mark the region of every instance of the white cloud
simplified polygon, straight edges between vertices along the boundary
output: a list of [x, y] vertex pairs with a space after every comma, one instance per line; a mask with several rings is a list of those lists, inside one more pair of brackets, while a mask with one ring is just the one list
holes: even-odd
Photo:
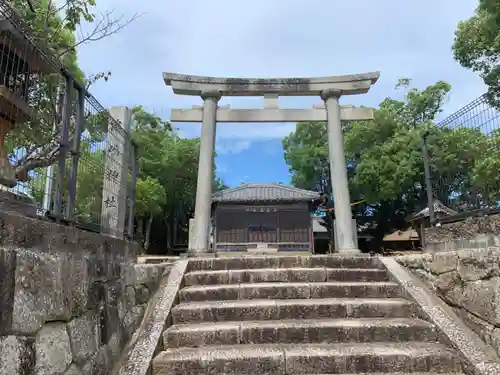
[[[250, 148], [254, 142], [258, 142], [276, 140], [280, 140], [295, 130], [295, 124], [233, 124], [223, 123], [217, 125], [216, 147], [216, 151], [218, 155], [235, 154]], [[180, 136], [187, 138], [199, 137], [201, 133], [201, 124], [181, 124], [177, 126]]]
[[[281, 139], [295, 130], [295, 124], [233, 124], [223, 123], [217, 125], [217, 133], [216, 137], [218, 143], [222, 142], [231, 143], [227, 141], [235, 141], [237, 144], [245, 141], [255, 141], [264, 140]], [[201, 124], [179, 124], [175, 126], [179, 129], [179, 134], [187, 138], [198, 137], [201, 133]]]
[[216, 144], [216, 151], [218, 155], [232, 154], [236, 154], [241, 152], [251, 147], [251, 140], [219, 140]]
[[222, 164], [223, 163], [216, 162], [216, 169], [218, 173], [227, 173], [228, 171], [228, 167], [227, 169], [226, 165]]
[[[102, 41], [82, 47], [79, 52], [82, 67], [88, 74], [112, 69], [111, 81], [99, 83], [93, 89], [94, 94], [105, 106], [142, 104], [168, 120], [171, 107], [187, 108], [194, 104], [201, 104], [201, 98], [174, 95], [162, 80], [162, 71], [204, 75], [227, 76], [318, 76], [342, 74], [381, 70], [381, 78], [368, 94], [343, 98], [344, 103], [375, 106], [385, 97], [392, 94], [394, 85], [399, 77], [410, 77], [419, 88], [443, 79], [453, 85], [453, 91], [444, 113], [450, 113], [474, 99], [484, 91], [484, 85], [475, 74], [464, 69], [453, 61], [451, 47], [457, 22], [470, 16], [477, 5], [477, 0], [423, 0], [416, 2], [402, 2], [398, 0], [373, 1], [275, 0], [261, 0], [245, 1], [221, 0], [214, 2], [194, 0], [152, 0], [144, 2], [113, 0], [99, 0], [97, 6], [108, 9], [115, 8], [127, 18], [137, 12], [145, 14], [121, 32]], [[218, 140], [234, 140], [241, 142], [281, 138], [294, 130], [294, 124], [219, 124], [217, 131]], [[221, 103], [243, 108], [260, 108], [261, 98], [223, 98]], [[308, 108], [320, 98], [284, 98], [283, 105]], [[178, 124], [181, 134], [191, 137], [199, 134], [200, 124]]]

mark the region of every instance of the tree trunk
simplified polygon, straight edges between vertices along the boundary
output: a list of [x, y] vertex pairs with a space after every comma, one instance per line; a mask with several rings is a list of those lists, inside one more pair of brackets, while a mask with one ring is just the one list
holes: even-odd
[[153, 219], [153, 214], [150, 214], [149, 219], [147, 225], [145, 237], [144, 246], [143, 246], [146, 253], [150, 245], [150, 235]]
[[178, 219], [180, 211], [180, 209], [179, 209], [174, 213], [173, 224], [173, 242], [174, 248], [178, 243], [178, 224], [179, 220]]
[[172, 242], [171, 223], [172, 219], [171, 218], [172, 216], [170, 212], [167, 219], [165, 220], [166, 240], [166, 254], [171, 254], [172, 249]]
[[143, 251], [144, 247], [144, 220], [142, 217], [138, 219], [137, 233], [138, 237], [137, 239], [141, 246], [141, 252]]

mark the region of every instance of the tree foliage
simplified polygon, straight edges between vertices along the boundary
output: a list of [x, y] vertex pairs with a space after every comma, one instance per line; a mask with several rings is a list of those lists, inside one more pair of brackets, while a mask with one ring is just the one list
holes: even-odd
[[136, 188], [136, 202], [135, 209], [136, 215], [141, 216], [155, 215], [161, 212], [162, 207], [166, 202], [166, 196], [165, 189], [158, 180], [147, 176], [146, 178], [138, 178]]
[[[145, 248], [152, 242], [159, 242], [164, 250], [187, 238], [186, 232], [188, 221], [193, 214], [199, 150], [199, 139], [182, 139], [172, 129], [169, 123], [149, 112], [140, 105], [132, 109], [134, 120], [132, 135], [138, 146], [139, 151], [135, 214], [135, 229], [142, 238]], [[98, 13], [95, 0], [67, 0], [63, 1], [45, 0], [36, 1], [14, 0], [13, 5], [32, 30], [32, 37], [60, 61], [71, 75], [88, 89], [98, 79], [108, 80], [111, 75], [110, 70], [91, 74], [81, 70], [78, 64], [77, 50], [81, 45], [97, 41], [119, 31], [140, 15], [134, 15], [128, 20], [111, 10]], [[28, 100], [34, 115], [26, 122], [9, 132], [6, 141], [11, 160], [17, 173], [18, 180], [29, 181], [34, 199], [41, 205], [44, 197], [45, 183], [49, 178], [54, 181], [51, 194], [55, 195], [58, 167], [50, 174], [47, 167], [57, 164], [60, 154], [63, 98], [66, 90], [64, 77], [58, 72], [50, 72], [33, 76], [33, 84], [29, 87]], [[106, 146], [109, 142], [108, 130], [110, 119], [109, 111], [101, 109], [87, 97], [84, 114], [84, 126], [81, 133], [76, 133], [76, 91], [73, 97], [73, 111], [70, 115], [69, 144], [78, 137], [81, 141], [77, 178], [77, 195], [75, 205], [75, 216], [79, 223], [100, 224], [105, 184], [105, 174]], [[70, 166], [68, 154], [62, 192], [62, 204], [66, 207], [68, 200], [68, 177]], [[225, 186], [221, 180], [214, 178], [214, 190]], [[156, 225], [162, 229], [157, 232], [151, 231]], [[130, 172], [126, 183], [131, 183]]]
[[[133, 118], [132, 136], [138, 147], [139, 152], [135, 207], [135, 233], [146, 252], [152, 243], [156, 245], [155, 251], [171, 250], [174, 245], [186, 242], [189, 219], [193, 216], [196, 190], [199, 150], [199, 139], [185, 139], [178, 136], [169, 123], [149, 112], [141, 106], [132, 108]], [[103, 202], [103, 192], [105, 188], [105, 155], [106, 133], [100, 130], [104, 125], [97, 115], [89, 126], [94, 129], [93, 136], [89, 135], [81, 145], [80, 156], [77, 173], [77, 193], [75, 205], [75, 217], [79, 223], [97, 229], [100, 222]], [[47, 168], [35, 169], [37, 185], [33, 185], [32, 195], [40, 206], [43, 202], [44, 188], [47, 175]], [[215, 167], [214, 169], [214, 191], [227, 187], [221, 179], [215, 178]], [[68, 181], [66, 177], [63, 188], [63, 206], [68, 201]], [[53, 179], [52, 196], [55, 196], [57, 173], [56, 169]], [[127, 184], [131, 183], [131, 176], [129, 172]], [[152, 228], [162, 228], [157, 233]], [[69, 175], [69, 164], [65, 174]]]
[[[123, 21], [123, 17], [111, 18], [112, 11], [98, 15], [95, 10], [96, 4], [95, 0], [69, 0], [57, 3], [52, 0], [31, 1], [32, 7], [28, 6], [25, 0], [15, 0], [11, 3], [31, 29], [31, 37], [58, 60], [63, 64], [69, 74], [87, 88], [98, 79], [108, 79], [111, 72], [99, 73], [87, 76], [79, 68], [76, 48], [83, 44], [97, 41], [119, 31], [132, 20]], [[34, 112], [29, 120], [9, 132], [6, 141], [10, 158], [15, 169], [18, 180], [26, 181], [34, 170], [52, 165], [56, 163], [60, 150], [61, 136], [60, 138], [63, 116], [63, 100], [66, 90], [64, 77], [57, 71], [32, 74], [28, 94], [28, 103]], [[74, 107], [70, 122], [70, 143], [75, 136], [80, 138], [81, 134], [75, 134], [76, 91], [72, 97]], [[85, 114], [87, 125], [92, 125], [96, 116], [108, 115], [107, 111], [96, 114], [97, 109], [87, 104], [88, 113]], [[83, 23], [95, 28], [87, 34], [81, 33]], [[87, 128], [82, 131], [92, 132], [93, 128]]]
[[480, 74], [488, 88], [489, 86], [488, 94], [490, 102], [496, 106], [500, 105], [500, 0], [480, 0], [475, 13], [472, 17], [459, 23], [455, 34], [455, 38], [453, 46], [454, 58], [464, 67], [470, 69]]
[[[157, 179], [147, 176], [138, 179], [136, 183], [136, 195], [135, 210], [136, 216], [142, 219], [147, 217], [147, 225], [144, 237], [143, 247], [146, 251], [149, 247], [150, 241], [151, 226], [155, 216], [161, 213], [163, 205], [166, 203], [166, 194], [165, 189]], [[141, 222], [141, 226], [143, 226], [144, 222]]]
[[[468, 204], [471, 195], [485, 195], [484, 186], [495, 185], [499, 163], [497, 143], [500, 139], [497, 135], [487, 136], [479, 130], [466, 128], [450, 129], [437, 127], [433, 121], [441, 109], [444, 99], [450, 90], [450, 85], [440, 81], [420, 91], [409, 86], [409, 80], [401, 80], [397, 86], [406, 90], [403, 100], [383, 99], [375, 113], [374, 120], [344, 123], [344, 136], [347, 168], [352, 202], [365, 198], [366, 204], [355, 206], [354, 211], [360, 222], [367, 221], [374, 223], [372, 234], [380, 241], [384, 235], [394, 230], [406, 228], [405, 217], [427, 205], [421, 143], [421, 134], [426, 133], [430, 157], [431, 177], [435, 184], [434, 195], [443, 201], [447, 201], [453, 195], [458, 206]], [[331, 193], [326, 127], [325, 123], [298, 123], [295, 132], [286, 137], [283, 143], [286, 161], [292, 173], [292, 183], [297, 187], [316, 190], [327, 194]], [[490, 201], [494, 198], [494, 189], [489, 189]]]
[[[98, 12], [96, 0], [66, 0], [62, 1], [46, 0], [29, 1], [23, 0], [14, 0], [13, 5], [33, 29], [35, 40], [52, 50], [57, 56], [67, 58], [68, 54], [76, 56], [76, 49], [81, 45], [98, 41], [118, 32], [138, 18], [141, 14], [135, 14], [129, 19], [117, 13], [114, 9]], [[75, 64], [77, 58], [72, 58]]]
[[[143, 107], [139, 106], [133, 109], [135, 122], [133, 136], [140, 150], [138, 183], [143, 191], [137, 195], [138, 210], [136, 216], [138, 223], [138, 233], [142, 235], [143, 242], [145, 249], [149, 247], [152, 227], [163, 228], [156, 238], [157, 242], [170, 249], [175, 245], [187, 240], [188, 223], [194, 212], [199, 152], [199, 139], [185, 139], [178, 136], [169, 123], [148, 112]], [[223, 181], [216, 178], [214, 169], [214, 191], [226, 187]], [[164, 193], [160, 194], [160, 185]]]

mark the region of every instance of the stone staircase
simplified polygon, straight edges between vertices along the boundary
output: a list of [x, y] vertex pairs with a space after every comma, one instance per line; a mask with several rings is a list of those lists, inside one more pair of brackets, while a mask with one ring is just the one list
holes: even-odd
[[179, 302], [171, 312], [172, 324], [164, 333], [164, 351], [160, 352], [152, 362], [153, 375], [250, 374], [260, 375], [307, 374], [343, 374], [430, 375], [438, 374], [455, 375], [462, 374], [462, 365], [457, 353], [439, 342], [439, 335], [435, 327], [423, 319], [416, 305], [404, 297], [400, 285], [390, 281], [387, 272], [377, 257], [345, 257], [311, 256], [307, 257], [279, 257], [204, 259], [190, 261], [188, 271], [184, 277], [184, 285], [179, 294]]

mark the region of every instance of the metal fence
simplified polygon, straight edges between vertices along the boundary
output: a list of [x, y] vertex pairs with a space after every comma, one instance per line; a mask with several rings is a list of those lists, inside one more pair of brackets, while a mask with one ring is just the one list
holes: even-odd
[[137, 150], [129, 132], [90, 94], [76, 76], [81, 73], [71, 72], [63, 66], [50, 50], [37, 45], [32, 36], [32, 32], [17, 13], [6, 2], [0, 1], [0, 184], [0, 204], [3, 209], [15, 209], [28, 215], [46, 218], [96, 231], [106, 232], [113, 235], [132, 237], [134, 212]]
[[431, 128], [427, 140], [429, 147], [432, 186], [434, 196], [447, 206], [456, 212], [458, 216], [467, 216], [474, 213], [487, 213], [499, 210], [500, 206], [500, 111], [489, 104], [486, 95], [483, 95], [437, 124], [436, 128]]

